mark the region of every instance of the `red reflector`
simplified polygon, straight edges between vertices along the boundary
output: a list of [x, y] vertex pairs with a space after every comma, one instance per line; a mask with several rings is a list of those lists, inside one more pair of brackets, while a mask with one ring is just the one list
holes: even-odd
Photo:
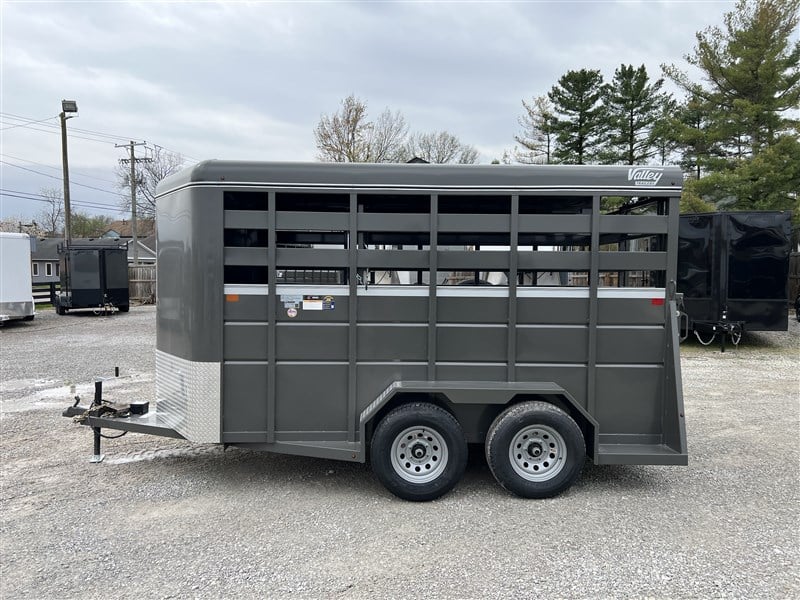
[[655, 306], [663, 306], [665, 302], [666, 301], [662, 298], [655, 298], [651, 299], [651, 304]]

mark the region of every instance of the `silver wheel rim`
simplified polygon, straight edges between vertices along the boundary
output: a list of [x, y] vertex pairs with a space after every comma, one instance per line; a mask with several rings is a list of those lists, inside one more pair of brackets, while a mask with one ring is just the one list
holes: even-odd
[[441, 434], [435, 430], [427, 427], [416, 426], [407, 428], [395, 437], [391, 447], [391, 463], [396, 473], [405, 480], [412, 483], [427, 483], [439, 477], [447, 465], [448, 459], [448, 449]]
[[509, 457], [511, 465], [516, 473], [521, 477], [529, 481], [538, 482], [548, 481], [558, 475], [566, 463], [567, 451], [563, 437], [551, 427], [542, 425], [534, 425], [526, 427], [518, 432], [511, 441], [509, 448]]

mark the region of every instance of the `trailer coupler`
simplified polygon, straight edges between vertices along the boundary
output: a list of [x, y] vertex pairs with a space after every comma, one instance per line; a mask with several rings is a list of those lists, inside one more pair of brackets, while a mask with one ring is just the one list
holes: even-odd
[[[74, 404], [63, 411], [62, 416], [72, 418], [74, 422], [93, 427], [93, 454], [90, 460], [91, 464], [102, 462], [104, 456], [101, 451], [101, 438], [106, 437], [116, 438], [125, 435], [128, 431], [123, 431], [117, 436], [106, 436], [102, 434], [100, 427], [91, 423], [92, 418], [103, 417], [126, 417], [132, 414], [143, 414], [147, 412], [148, 402], [138, 403], [136, 407], [131, 404], [120, 405], [103, 400], [102, 394], [103, 378], [96, 378], [94, 382], [95, 392], [92, 403], [87, 407], [80, 405], [80, 397], [76, 395]], [[115, 367], [115, 377], [119, 377], [119, 367]]]

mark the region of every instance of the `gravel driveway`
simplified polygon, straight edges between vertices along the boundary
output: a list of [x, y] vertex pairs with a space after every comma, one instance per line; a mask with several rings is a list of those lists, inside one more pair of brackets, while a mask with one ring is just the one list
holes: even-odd
[[800, 327], [792, 318], [789, 332], [747, 335], [740, 347], [721, 354], [717, 348], [688, 344], [681, 349], [691, 465], [684, 467], [586, 466], [578, 484], [559, 498], [531, 502], [511, 496], [495, 484], [478, 448], [461, 483], [451, 494], [427, 504], [400, 501], [384, 490], [364, 465], [221, 448], [135, 434], [104, 443], [105, 463], [89, 464], [92, 433], [59, 415], [74, 393], [90, 398], [92, 374], [110, 374], [117, 364], [125, 377], [106, 386], [108, 397], [153, 399], [155, 308], [134, 306], [130, 313], [111, 316], [38, 314], [34, 322], [12, 324], [0, 330], [2, 473], [0, 497], [0, 596], [5, 600], [20, 598], [307, 598], [445, 597], [800, 598], [800, 451]]

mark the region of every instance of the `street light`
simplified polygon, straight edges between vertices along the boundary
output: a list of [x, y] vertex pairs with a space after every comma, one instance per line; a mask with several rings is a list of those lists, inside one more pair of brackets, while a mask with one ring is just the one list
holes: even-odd
[[68, 248], [71, 242], [71, 221], [70, 192], [68, 166], [66, 120], [73, 117], [74, 115], [67, 116], [67, 113], [78, 113], [77, 102], [73, 100], [62, 100], [62, 111], [59, 115], [61, 123], [62, 151], [63, 182], [63, 186], [65, 213], [65, 235], [66, 247]]

